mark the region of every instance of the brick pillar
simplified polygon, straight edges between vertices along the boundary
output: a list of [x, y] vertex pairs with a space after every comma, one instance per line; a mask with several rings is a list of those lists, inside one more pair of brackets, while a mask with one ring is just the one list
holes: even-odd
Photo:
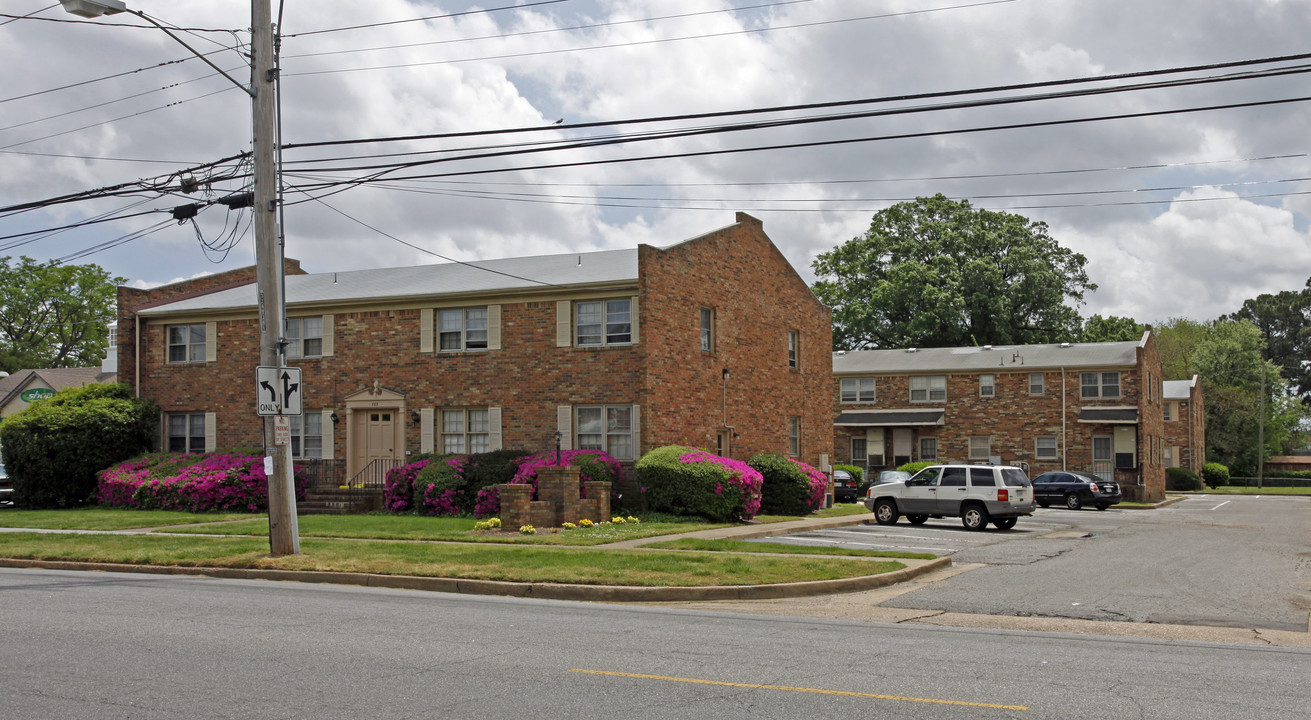
[[611, 520], [610, 498], [611, 483], [607, 481], [584, 481], [584, 486], [589, 508], [595, 508], [598, 522]]
[[504, 484], [497, 486], [501, 507], [500, 515], [503, 529], [510, 529], [515, 530], [524, 525], [530, 524], [530, 501], [532, 488], [530, 484]]
[[549, 510], [551, 519], [550, 526], [557, 527], [570, 518], [570, 514], [576, 514], [579, 500], [579, 482], [578, 467], [567, 466], [546, 466], [537, 468], [539, 501], [546, 503]]

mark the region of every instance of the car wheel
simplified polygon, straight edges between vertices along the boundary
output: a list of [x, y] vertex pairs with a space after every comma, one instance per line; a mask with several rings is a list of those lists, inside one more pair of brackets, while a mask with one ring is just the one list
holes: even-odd
[[914, 525], [923, 525], [930, 517], [926, 514], [913, 514], [911, 515], [907, 515], [908, 522]]
[[961, 519], [963, 524], [966, 529], [974, 531], [979, 531], [984, 530], [989, 522], [989, 514], [984, 506], [977, 504], [971, 504], [963, 508], [961, 515]]
[[1068, 509], [1073, 510], [1079, 510], [1082, 506], [1082, 500], [1076, 493], [1068, 493], [1065, 497], [1065, 504]]
[[1100, 511], [1104, 511], [1110, 506], [1107, 504], [1103, 503], [1099, 503], [1096, 505], [1096, 509]]
[[890, 525], [895, 524], [899, 516], [895, 502], [885, 499], [879, 501], [875, 504], [874, 511], [877, 523], [883, 525]]
[[995, 519], [991, 522], [1000, 530], [1010, 530], [1017, 524], [1017, 518], [1013, 517], [1004, 518]]

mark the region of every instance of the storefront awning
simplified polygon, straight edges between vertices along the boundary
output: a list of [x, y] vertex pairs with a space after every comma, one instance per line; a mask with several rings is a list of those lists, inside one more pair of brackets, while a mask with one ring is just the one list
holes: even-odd
[[1082, 423], [1113, 424], [1137, 424], [1139, 420], [1139, 414], [1137, 408], [1081, 408], [1078, 421]]
[[839, 414], [834, 425], [863, 427], [920, 426], [943, 425], [945, 413], [944, 409], [900, 409], [898, 410], [882, 410], [850, 411]]

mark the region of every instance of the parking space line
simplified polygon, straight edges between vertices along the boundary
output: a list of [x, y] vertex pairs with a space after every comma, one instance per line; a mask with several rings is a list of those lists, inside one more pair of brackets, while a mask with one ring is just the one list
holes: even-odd
[[1222, 503], [1211, 508], [1210, 509], [1210, 510], [1214, 510], [1224, 506], [1228, 504], [1232, 501], [1226, 500], [1226, 501]]
[[827, 545], [862, 545], [868, 547], [919, 550], [941, 553], [946, 552], [957, 552], [959, 548], [944, 546], [923, 546], [901, 545], [886, 543], [856, 543], [799, 536], [786, 536], [788, 540], [793, 541], [819, 543]]
[[1027, 706], [1008, 705], [974, 702], [900, 696], [798, 687], [717, 681], [701, 679], [582, 669], [569, 669], [572, 672], [620, 677], [717, 686], [810, 693], [874, 699], [889, 700], [1011, 710], [1029, 710]]

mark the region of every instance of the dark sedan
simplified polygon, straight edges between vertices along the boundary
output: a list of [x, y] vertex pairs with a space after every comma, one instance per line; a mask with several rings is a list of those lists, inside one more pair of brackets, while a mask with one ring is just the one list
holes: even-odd
[[858, 499], [858, 483], [849, 471], [836, 469], [833, 472], [834, 502], [856, 502]]
[[1093, 505], [1099, 510], [1104, 510], [1121, 501], [1122, 497], [1118, 483], [1106, 480], [1090, 474], [1070, 471], [1055, 471], [1042, 474], [1032, 480], [1036, 503], [1042, 507], [1048, 507], [1054, 504], [1060, 504], [1075, 511], [1086, 505]]

